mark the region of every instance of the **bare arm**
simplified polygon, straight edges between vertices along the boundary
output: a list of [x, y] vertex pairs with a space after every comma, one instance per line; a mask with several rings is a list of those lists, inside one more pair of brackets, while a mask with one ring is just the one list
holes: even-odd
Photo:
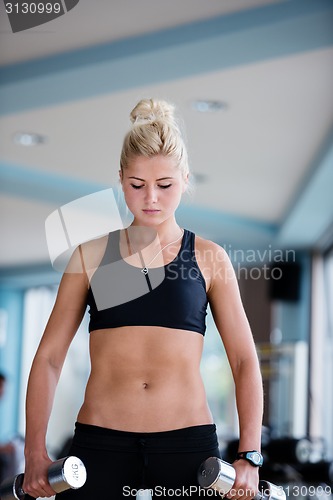
[[[263, 409], [263, 395], [262, 382], [258, 359], [251, 331], [241, 300], [236, 277], [228, 256], [222, 248], [214, 244], [215, 257], [211, 272], [211, 284], [208, 294], [210, 305], [215, 322], [224, 344], [232, 372], [235, 384], [237, 409], [239, 418], [239, 430], [240, 436], [239, 451], [260, 450], [261, 444], [261, 433]], [[258, 470], [243, 460], [234, 463], [237, 472], [235, 488], [244, 489], [257, 489]], [[237, 498], [244, 500], [251, 498], [251, 495], [238, 495]]]
[[32, 364], [28, 385], [26, 403], [26, 435], [25, 446], [26, 468], [23, 489], [33, 497], [46, 496], [52, 496], [54, 493], [47, 481], [46, 474], [47, 468], [50, 463], [46, 448], [45, 441], [48, 423], [53, 403], [56, 388], [67, 351], [83, 317], [85, 309], [87, 289], [87, 279], [85, 274], [81, 272], [66, 272], [61, 281], [56, 301]]

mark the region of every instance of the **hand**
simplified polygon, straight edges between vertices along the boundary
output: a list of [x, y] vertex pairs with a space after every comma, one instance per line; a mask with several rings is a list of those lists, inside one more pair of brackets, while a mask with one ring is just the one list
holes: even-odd
[[259, 468], [253, 466], [245, 460], [240, 459], [236, 461], [232, 464], [236, 472], [236, 478], [232, 488], [227, 494], [224, 498], [235, 500], [249, 500], [253, 499], [258, 492], [259, 474]]
[[25, 493], [34, 498], [45, 497], [51, 497], [57, 493], [52, 488], [49, 483], [47, 475], [48, 468], [52, 462], [47, 454], [35, 453], [37, 454], [26, 455], [26, 464], [22, 488]]

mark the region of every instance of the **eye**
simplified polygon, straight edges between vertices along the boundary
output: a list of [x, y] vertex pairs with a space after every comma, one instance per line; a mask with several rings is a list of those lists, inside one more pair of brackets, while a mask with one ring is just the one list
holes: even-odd
[[172, 184], [171, 183], [167, 185], [160, 185], [158, 186], [162, 189], [166, 189], [170, 188]]
[[131, 186], [135, 189], [140, 189], [144, 186], [143, 185], [139, 185], [131, 184]]

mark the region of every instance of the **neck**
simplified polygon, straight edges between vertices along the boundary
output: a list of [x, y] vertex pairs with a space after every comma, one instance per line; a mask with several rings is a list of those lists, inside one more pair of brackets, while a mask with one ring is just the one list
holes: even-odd
[[174, 217], [171, 218], [167, 220], [160, 224], [152, 226], [143, 226], [134, 220], [128, 229], [134, 228], [133, 235], [137, 243], [146, 244], [150, 244], [157, 236], [161, 247], [181, 235], [182, 230], [176, 221]]

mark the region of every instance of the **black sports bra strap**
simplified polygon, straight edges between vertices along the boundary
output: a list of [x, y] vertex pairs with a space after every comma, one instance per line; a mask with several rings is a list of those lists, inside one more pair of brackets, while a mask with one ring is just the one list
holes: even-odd
[[103, 257], [99, 266], [111, 264], [109, 263], [120, 261], [121, 257], [119, 246], [120, 240], [120, 230], [109, 233], [105, 251]]
[[189, 231], [188, 233], [190, 240], [190, 245], [189, 243], [192, 258], [195, 258], [195, 235], [194, 233]]

